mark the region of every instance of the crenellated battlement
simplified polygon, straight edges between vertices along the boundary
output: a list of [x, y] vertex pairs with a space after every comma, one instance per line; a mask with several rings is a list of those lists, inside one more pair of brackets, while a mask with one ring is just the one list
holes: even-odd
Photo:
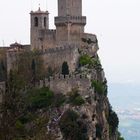
[[62, 17], [64, 16], [58, 16], [60, 17], [55, 17], [55, 25], [63, 25], [67, 23], [81, 24], [84, 25], [86, 24], [86, 16], [66, 16]]
[[78, 80], [83, 79], [87, 79], [87, 75], [75, 74], [69, 75], [65, 75], [65, 76], [61, 74], [60, 75], [56, 75], [52, 77], [49, 78], [49, 81], [58, 80], [58, 79], [61, 80], [71, 80], [69, 79], [73, 80], [77, 79]]
[[54, 48], [50, 48], [43, 50], [39, 50], [38, 53], [41, 54], [48, 54], [57, 53], [61, 52], [61, 53], [65, 51], [69, 51], [74, 50], [80, 47], [78, 46], [80, 45], [74, 44], [66, 44], [62, 46], [58, 46]]
[[52, 29], [43, 29], [39, 30], [39, 38], [41, 39], [45, 37], [43, 36], [55, 36], [56, 34], [56, 30]]
[[45, 87], [49, 87], [51, 91], [52, 90], [55, 93], [62, 93], [66, 94], [71, 91], [71, 90], [75, 88], [79, 90], [82, 94], [82, 95], [86, 95], [89, 90], [90, 88], [91, 90], [91, 82], [86, 75], [76, 74], [72, 75], [65, 75], [67, 76], [61, 75], [56, 75], [52, 77], [48, 78], [43, 79], [45, 80], [40, 80], [39, 83], [36, 83], [36, 86], [40, 88]]
[[59, 75], [55, 75], [48, 78], [44, 78], [44, 80], [40, 80], [38, 84], [37, 82], [36, 84], [41, 87], [46, 86], [48, 86], [49, 83], [55, 81], [65, 81], [69, 80], [67, 81], [72, 80], [88, 80], [88, 79], [87, 75], [76, 74], [72, 75], [65, 75], [65, 76], [61, 74]]

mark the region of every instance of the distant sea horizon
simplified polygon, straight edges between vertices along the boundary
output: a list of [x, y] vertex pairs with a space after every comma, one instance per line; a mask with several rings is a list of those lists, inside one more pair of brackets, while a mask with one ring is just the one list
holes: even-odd
[[140, 87], [138, 84], [124, 83], [111, 83], [109, 84], [108, 85], [108, 94], [109, 100], [114, 110], [115, 110], [118, 115], [120, 121], [119, 126], [119, 130], [124, 138], [126, 139], [124, 140], [140, 140]]

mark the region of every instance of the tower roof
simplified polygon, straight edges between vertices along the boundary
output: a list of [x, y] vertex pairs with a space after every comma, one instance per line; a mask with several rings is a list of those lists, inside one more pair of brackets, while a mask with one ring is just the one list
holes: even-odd
[[30, 15], [31, 14], [49, 14], [49, 12], [47, 11], [42, 11], [40, 7], [39, 7], [37, 11], [31, 11]]

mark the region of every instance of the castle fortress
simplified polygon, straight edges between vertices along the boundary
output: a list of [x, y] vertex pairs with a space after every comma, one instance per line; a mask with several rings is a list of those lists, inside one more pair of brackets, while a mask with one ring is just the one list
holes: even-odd
[[[58, 16], [54, 18], [56, 29], [49, 29], [49, 11], [42, 11], [40, 8], [36, 11], [30, 11], [30, 17], [31, 24], [30, 33], [31, 45], [24, 45], [17, 43], [11, 44], [10, 47], [3, 48], [1, 49], [6, 49], [6, 56], [7, 72], [16, 67], [16, 63], [17, 58], [24, 50], [31, 51], [38, 50], [36, 55], [40, 55], [43, 59], [45, 70], [47, 71], [49, 67], [56, 72], [52, 73], [52, 77], [46, 78], [44, 77], [36, 82], [34, 86], [40, 88], [47, 87], [56, 94], [62, 93], [62, 94], [66, 95], [74, 89], [78, 90], [78, 92], [86, 102], [83, 106], [71, 106], [70, 104], [66, 104], [59, 115], [56, 114], [55, 118], [60, 118], [66, 110], [71, 109], [71, 108], [82, 116], [82, 114], [86, 114], [87, 117], [82, 118], [88, 126], [87, 129], [89, 140], [100, 140], [99, 137], [104, 140], [117, 140], [117, 136], [115, 132], [111, 139], [109, 137], [110, 131], [108, 123], [107, 118], [109, 114], [109, 102], [106, 96], [107, 89], [105, 75], [100, 63], [95, 61], [90, 65], [86, 64], [83, 66], [79, 66], [79, 62], [80, 58], [83, 54], [87, 54], [88, 58], [93, 60], [94, 58], [98, 60], [97, 52], [98, 50], [98, 42], [95, 34], [85, 33], [84, 28], [86, 24], [86, 17], [82, 15], [82, 0], [58, 0]], [[51, 131], [58, 136], [56, 140], [62, 140], [62, 134], [60, 131], [59, 127], [53, 127]], [[3, 94], [5, 94], [5, 82], [0, 82], [0, 104], [3, 100]], [[69, 75], [62, 75], [62, 65], [67, 62], [69, 69]], [[97, 91], [96, 87], [92, 84], [92, 80], [99, 81], [101, 82], [101, 88], [100, 86], [99, 91]], [[50, 120], [47, 128], [49, 133], [52, 124], [54, 124], [54, 115], [52, 114], [53, 120]], [[97, 129], [98, 134], [100, 129], [102, 136], [97, 136], [96, 129]], [[96, 82], [98, 88], [100, 83]], [[96, 68], [92, 65], [95, 62]], [[98, 125], [101, 124], [101, 127]]]
[[91, 53], [96, 53], [97, 49], [98, 49], [96, 41], [97, 41], [96, 36], [92, 34], [86, 33], [84, 32], [84, 28], [86, 24], [86, 17], [82, 15], [82, 0], [58, 0], [58, 16], [54, 18], [56, 29], [49, 29], [49, 12], [47, 11], [42, 11], [40, 8], [36, 11], [31, 11], [30, 14], [30, 20], [31, 24], [30, 31], [30, 36], [31, 44], [29, 45], [23, 45], [16, 43], [13, 44], [8, 47], [7, 56], [7, 69], [8, 73], [13, 66], [13, 62], [16, 60], [16, 56], [18, 52], [24, 50], [22, 49], [33, 50], [39, 50], [40, 54], [41, 54], [43, 59], [44, 59], [44, 64], [46, 68], [50, 67], [58, 72], [60, 72], [62, 67], [63, 62], [65, 61], [68, 63], [69, 67], [70, 73], [74, 72], [78, 65], [79, 54], [78, 49], [82, 47], [86, 47], [88, 43], [84, 43], [81, 38], [88, 39], [89, 39], [96, 43], [94, 43], [90, 45], [88, 45]]
[[[82, 54], [87, 54], [92, 57], [97, 55], [98, 46], [98, 42], [95, 34], [84, 33], [84, 28], [86, 24], [86, 17], [82, 15], [82, 0], [58, 0], [58, 16], [54, 18], [56, 29], [49, 29], [49, 11], [42, 11], [40, 8], [36, 11], [30, 11], [30, 20], [31, 24], [30, 31], [30, 36], [31, 44], [26, 45], [20, 44], [16, 42], [12, 44], [8, 47], [0, 47], [0, 50], [5, 50], [6, 53], [5, 58], [7, 73], [9, 73], [11, 69], [17, 68], [17, 64], [16, 62], [19, 55], [26, 50], [27, 51], [32, 51], [37, 50], [38, 54], [43, 58], [44, 66], [46, 73], [50, 67], [55, 75], [61, 75], [63, 62], [67, 62], [69, 69], [70, 79], [66, 75], [65, 79], [61, 77], [53, 79], [45, 84], [45, 86], [49, 86], [52, 91], [56, 92], [56, 91], [65, 93], [73, 88], [77, 88], [82, 89], [81, 92], [85, 92], [87, 86], [91, 85], [88, 78], [79, 78], [79, 76], [75, 76], [79, 67], [79, 59]], [[5, 89], [4, 81], [0, 82], [0, 89]], [[90, 77], [96, 79], [96, 73], [92, 72]], [[2, 99], [0, 94], [0, 103]], [[71, 87], [68, 90], [67, 87]]]

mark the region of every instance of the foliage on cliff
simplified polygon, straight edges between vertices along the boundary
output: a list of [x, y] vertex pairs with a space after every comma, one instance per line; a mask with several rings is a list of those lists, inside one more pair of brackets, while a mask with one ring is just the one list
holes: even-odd
[[[0, 139], [2, 140], [6, 139], [7, 140], [13, 140], [18, 139], [27, 140], [31, 139], [32, 140], [44, 137], [44, 139], [53, 139], [54, 135], [52, 136], [48, 135], [44, 130], [48, 124], [49, 116], [47, 110], [49, 108], [55, 107], [55, 106], [59, 104], [56, 99], [57, 98], [48, 88], [34, 89], [28, 90], [28, 92], [26, 92], [21, 88], [19, 79], [15, 79], [16, 77], [14, 76], [14, 83], [11, 76], [10, 81], [9, 81], [7, 90], [8, 90], [5, 95], [5, 100], [1, 107], [1, 111], [3, 112], [3, 116], [1, 121], [0, 130]], [[19, 82], [17, 84], [16, 80], [17, 81]], [[41, 134], [43, 134], [44, 133], [43, 137]]]
[[65, 139], [74, 140], [88, 140], [87, 135], [87, 128], [86, 124], [84, 124], [82, 120], [78, 119], [80, 118], [78, 114], [75, 112], [71, 110], [67, 110], [63, 115], [60, 121], [59, 125]]
[[29, 51], [24, 51], [26, 52], [21, 52], [23, 53], [19, 54], [18, 58], [15, 63], [16, 63], [16, 67], [17, 66], [15, 69], [21, 77], [21, 78], [25, 80], [26, 83], [31, 84], [29, 83], [33, 83], [38, 80], [39, 80], [45, 76], [45, 71], [43, 63], [44, 63], [42, 58], [37, 54], [37, 51], [31, 52], [32, 51], [27, 52]]
[[79, 94], [77, 89], [73, 89], [72, 91], [68, 93], [69, 99], [68, 97], [68, 102], [73, 105], [78, 106], [79, 106], [85, 103], [85, 102], [81, 95]]
[[117, 114], [110, 108], [109, 112], [108, 121], [110, 129], [110, 133], [113, 134], [117, 131], [119, 123], [119, 120]]
[[107, 95], [107, 87], [106, 82], [96, 81], [97, 80], [92, 80], [92, 87], [96, 88], [95, 89], [95, 93], [96, 92], [99, 94], [104, 95], [102, 94]]

